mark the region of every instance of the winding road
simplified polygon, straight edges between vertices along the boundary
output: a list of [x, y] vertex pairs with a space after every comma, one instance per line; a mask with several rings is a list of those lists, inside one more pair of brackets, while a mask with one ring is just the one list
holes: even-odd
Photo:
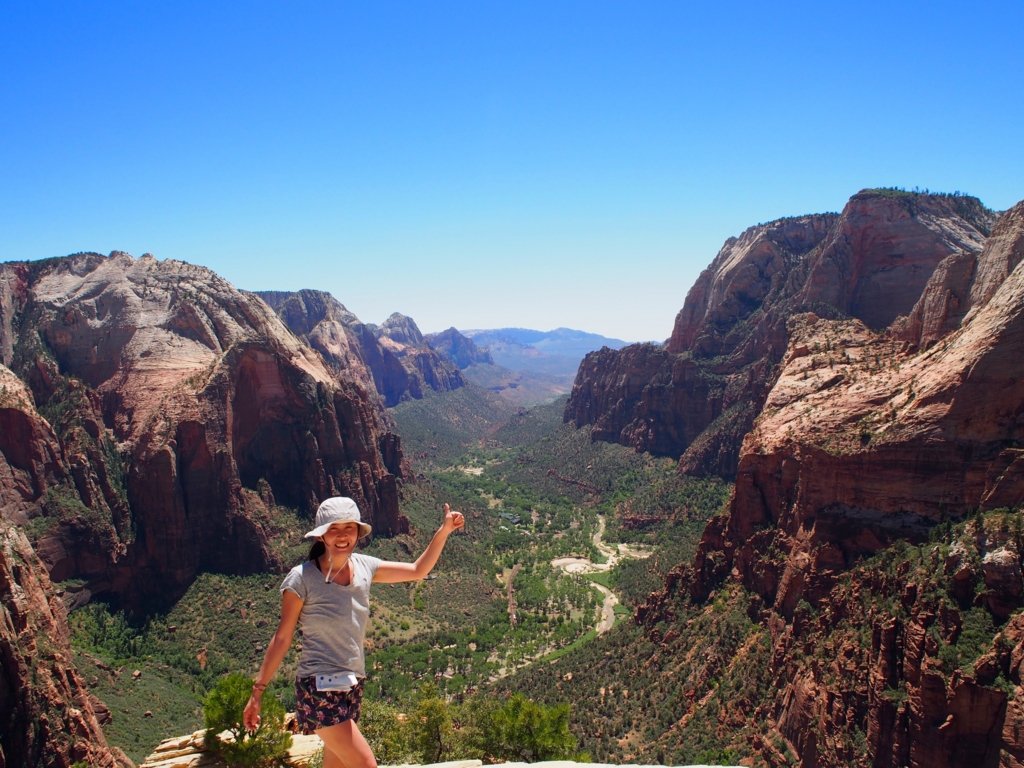
[[[605, 528], [605, 517], [600, 515], [598, 528], [593, 537], [593, 544], [606, 559], [607, 563], [594, 563], [588, 558], [565, 557], [553, 559], [551, 565], [562, 569], [568, 573], [581, 574], [610, 571], [620, 560], [628, 558], [645, 558], [650, 556], [651, 552], [633, 549], [624, 544], [618, 544], [616, 550], [603, 543], [603, 535]], [[614, 607], [620, 602], [617, 596], [608, 588], [595, 582], [594, 585], [604, 596], [600, 618], [595, 628], [599, 635], [611, 629], [615, 621]]]

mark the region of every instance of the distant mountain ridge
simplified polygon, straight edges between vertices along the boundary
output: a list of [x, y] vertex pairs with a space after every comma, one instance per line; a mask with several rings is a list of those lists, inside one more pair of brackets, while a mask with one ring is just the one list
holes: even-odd
[[[480, 347], [453, 327], [442, 332], [427, 335], [424, 340], [437, 354], [459, 369], [465, 380], [477, 386], [498, 394], [503, 398], [520, 406], [528, 406], [547, 401], [569, 392], [572, 382], [572, 375], [563, 373], [553, 374], [533, 370], [518, 364], [522, 361], [515, 354], [504, 357], [510, 366], [497, 364], [488, 347]], [[544, 356], [532, 347], [522, 347], [511, 341], [514, 350], [523, 350], [528, 358], [530, 354]], [[558, 357], [555, 365], [560, 368], [566, 367], [565, 358]]]
[[560, 327], [550, 331], [542, 331], [517, 327], [485, 330], [476, 329], [461, 331], [464, 335], [475, 340], [479, 344], [487, 344], [489, 335], [506, 340], [510, 340], [523, 345], [530, 345], [546, 353], [582, 357], [587, 353], [605, 346], [616, 350], [631, 343], [620, 339], [607, 337], [602, 335], [565, 327]]
[[588, 353], [607, 347], [616, 350], [626, 346], [628, 342], [578, 330], [561, 327], [549, 332], [523, 328], [478, 329], [460, 331], [465, 336], [471, 339], [477, 346], [486, 347], [490, 352], [496, 364], [514, 371], [528, 371], [556, 376], [575, 376], [580, 363]]
[[463, 370], [474, 364], [494, 364], [493, 359], [488, 351], [479, 347], [470, 339], [462, 334], [456, 328], [452, 327], [445, 331], [433, 334], [428, 334], [425, 339], [432, 349]]
[[618, 349], [632, 343], [626, 341], [580, 330], [562, 327], [547, 331], [515, 327], [494, 329], [473, 329], [461, 330], [462, 334], [472, 339], [479, 345], [487, 345], [494, 340], [531, 346], [547, 354], [554, 354], [581, 358], [587, 353], [606, 346], [613, 349]]

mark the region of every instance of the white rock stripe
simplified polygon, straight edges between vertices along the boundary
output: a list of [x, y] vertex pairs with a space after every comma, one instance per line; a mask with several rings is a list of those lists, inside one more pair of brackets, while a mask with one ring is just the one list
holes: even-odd
[[[224, 768], [224, 763], [212, 755], [203, 751], [203, 731], [198, 731], [190, 735], [171, 738], [162, 742], [139, 768]], [[311, 758], [323, 745], [317, 736], [293, 735], [293, 745], [288, 751], [283, 762], [292, 768], [306, 768]], [[461, 760], [418, 766], [406, 764], [402, 766], [380, 766], [380, 768], [481, 768], [482, 760]], [[518, 762], [497, 764], [505, 768], [578, 768], [582, 765], [571, 761], [545, 761], [531, 764]], [[585, 768], [666, 768], [662, 766], [632, 764], [616, 766], [610, 764], [588, 763]], [[722, 768], [716, 766], [694, 765], [690, 766], [678, 766], [675, 768]], [[734, 766], [726, 768], [741, 768]]]

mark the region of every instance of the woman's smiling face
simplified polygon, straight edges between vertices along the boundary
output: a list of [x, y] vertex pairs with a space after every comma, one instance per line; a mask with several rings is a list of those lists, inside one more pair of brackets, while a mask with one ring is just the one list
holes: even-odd
[[335, 557], [349, 555], [355, 548], [359, 535], [359, 528], [356, 522], [334, 523], [324, 534], [322, 538], [327, 549]]

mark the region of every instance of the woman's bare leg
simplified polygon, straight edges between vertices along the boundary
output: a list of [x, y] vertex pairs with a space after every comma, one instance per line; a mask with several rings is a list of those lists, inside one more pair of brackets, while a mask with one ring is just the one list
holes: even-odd
[[377, 768], [377, 763], [370, 747], [354, 722], [350, 720], [342, 723], [314, 731], [325, 744], [323, 768]]

